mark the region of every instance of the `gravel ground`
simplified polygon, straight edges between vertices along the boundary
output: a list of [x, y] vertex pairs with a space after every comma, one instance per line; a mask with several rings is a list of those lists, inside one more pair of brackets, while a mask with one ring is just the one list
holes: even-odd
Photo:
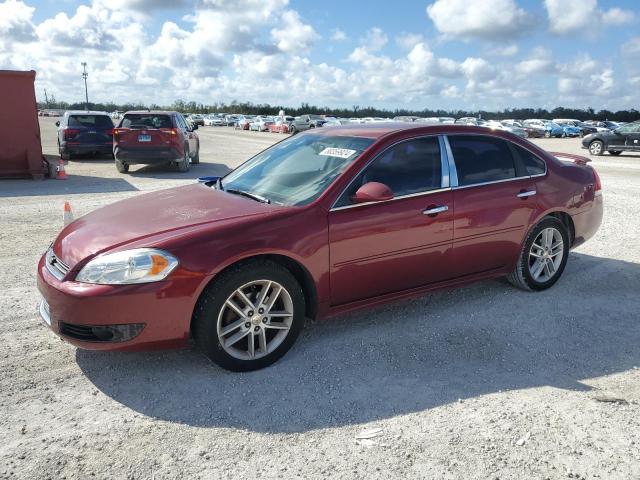
[[[36, 314], [35, 267], [39, 256], [61, 228], [63, 200], [69, 200], [77, 215], [138, 193], [193, 182], [197, 176], [222, 173], [283, 136], [234, 131], [229, 128], [201, 128], [202, 163], [186, 174], [156, 168], [132, 167], [132, 175], [119, 175], [110, 160], [69, 161], [67, 181], [0, 181], [0, 265], [0, 342], [0, 478], [335, 478], [437, 478], [441, 479], [534, 478], [640, 479], [640, 242], [636, 236], [640, 230], [640, 156], [600, 157], [593, 162], [604, 182], [605, 220], [596, 238], [572, 252], [562, 280], [549, 291], [533, 294], [517, 290], [502, 281], [489, 281], [327, 321], [310, 323], [292, 350], [272, 368], [245, 374], [229, 373], [214, 366], [194, 350], [128, 354], [77, 351], [48, 331]], [[535, 140], [548, 150], [583, 154], [577, 139]], [[55, 153], [54, 119], [41, 119], [45, 153]]]

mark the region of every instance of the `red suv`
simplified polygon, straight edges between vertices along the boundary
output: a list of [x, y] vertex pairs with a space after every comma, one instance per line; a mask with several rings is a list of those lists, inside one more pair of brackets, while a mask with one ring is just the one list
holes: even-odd
[[179, 170], [183, 172], [188, 171], [191, 163], [195, 164], [199, 163], [199, 137], [194, 133], [198, 126], [189, 124], [180, 113], [167, 111], [132, 111], [126, 113], [113, 131], [113, 151], [117, 170], [121, 173], [127, 173], [131, 164], [150, 164], [167, 163], [177, 165]]

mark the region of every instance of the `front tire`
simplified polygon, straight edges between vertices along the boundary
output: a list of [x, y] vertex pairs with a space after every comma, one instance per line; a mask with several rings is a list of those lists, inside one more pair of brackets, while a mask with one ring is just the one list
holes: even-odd
[[544, 136], [546, 138], [550, 138], [551, 136], [551, 132], [547, 131], [545, 131]]
[[604, 145], [602, 141], [598, 140], [595, 140], [590, 143], [588, 148], [591, 155], [599, 156], [603, 154], [604, 150]]
[[554, 217], [544, 217], [530, 232], [525, 241], [515, 269], [507, 278], [513, 285], [524, 290], [539, 291], [547, 289], [554, 285], [563, 273], [569, 255], [570, 237], [564, 224]]
[[277, 361], [290, 349], [304, 326], [305, 302], [303, 291], [293, 275], [286, 268], [272, 261], [261, 260], [234, 266], [224, 272], [207, 287], [201, 296], [195, 310], [192, 325], [192, 333], [197, 345], [209, 359], [221, 367], [233, 371], [250, 371], [266, 367]]

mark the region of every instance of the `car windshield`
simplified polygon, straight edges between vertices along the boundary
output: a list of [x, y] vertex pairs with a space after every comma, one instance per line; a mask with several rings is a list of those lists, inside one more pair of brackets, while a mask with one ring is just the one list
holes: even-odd
[[121, 126], [124, 128], [172, 128], [172, 123], [169, 115], [163, 114], [152, 114], [128, 114], [124, 116]]
[[103, 115], [70, 115], [68, 121], [68, 127], [80, 127], [95, 128], [106, 129], [113, 128], [113, 123], [109, 116]]
[[329, 136], [305, 134], [292, 137], [277, 144], [262, 152], [222, 179], [223, 189], [244, 192], [266, 198], [275, 203], [290, 205], [305, 205], [316, 199], [349, 164], [356, 160], [367, 147], [373, 143], [372, 139], [359, 137]]

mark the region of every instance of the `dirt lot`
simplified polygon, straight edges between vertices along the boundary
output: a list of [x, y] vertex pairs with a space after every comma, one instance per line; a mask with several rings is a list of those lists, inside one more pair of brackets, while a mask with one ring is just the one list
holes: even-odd
[[[563, 279], [549, 291], [532, 294], [517, 290], [501, 281], [490, 281], [328, 321], [309, 324], [292, 350], [272, 368], [247, 374], [231, 374], [212, 365], [195, 351], [125, 354], [102, 354], [75, 350], [48, 331], [37, 315], [36, 261], [61, 228], [63, 200], [70, 200], [77, 216], [114, 201], [147, 191], [189, 183], [201, 175], [223, 173], [282, 136], [237, 131], [223, 127], [202, 127], [202, 163], [184, 174], [159, 168], [133, 167], [131, 176], [118, 174], [111, 160], [69, 161], [67, 181], [0, 181], [0, 289], [0, 343], [0, 478], [385, 478], [577, 478], [640, 479], [640, 194], [640, 156], [600, 157], [593, 163], [602, 176], [606, 206], [604, 222], [596, 238], [572, 252]], [[581, 154], [578, 139], [537, 140], [546, 149]], [[42, 134], [46, 153], [55, 153], [54, 119], [42, 119]], [[357, 435], [368, 429], [380, 429], [370, 440], [356, 440]]]

